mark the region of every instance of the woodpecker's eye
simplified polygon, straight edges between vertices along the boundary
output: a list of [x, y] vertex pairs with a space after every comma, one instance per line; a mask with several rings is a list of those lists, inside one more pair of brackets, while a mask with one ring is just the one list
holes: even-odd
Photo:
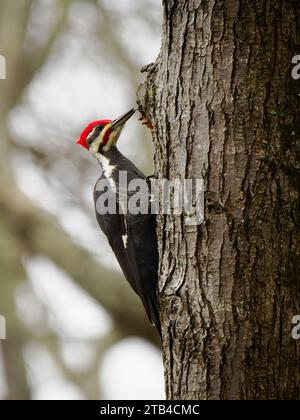
[[102, 125], [98, 125], [93, 129], [87, 137], [86, 141], [87, 141], [88, 146], [92, 146], [91, 145], [93, 142], [99, 135], [103, 129], [105, 127]]

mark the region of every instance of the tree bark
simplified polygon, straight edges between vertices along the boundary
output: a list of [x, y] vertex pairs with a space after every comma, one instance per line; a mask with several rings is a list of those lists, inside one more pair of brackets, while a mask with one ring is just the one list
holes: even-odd
[[138, 93], [140, 111], [151, 120], [154, 128], [156, 175], [160, 177], [190, 179], [205, 178], [205, 220], [200, 226], [186, 226], [182, 216], [159, 216], [158, 231], [160, 246], [160, 295], [167, 399], [300, 399], [300, 343], [291, 338], [291, 319], [300, 312], [299, 243], [299, 196], [300, 140], [299, 83], [291, 78], [292, 58], [300, 49], [300, 3], [292, 0], [169, 0], [165, 0], [162, 45], [161, 51], [156, 63], [146, 68], [147, 76]]

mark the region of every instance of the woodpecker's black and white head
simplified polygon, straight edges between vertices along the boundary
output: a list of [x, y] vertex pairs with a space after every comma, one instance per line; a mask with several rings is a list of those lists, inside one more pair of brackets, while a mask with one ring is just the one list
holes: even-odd
[[132, 109], [125, 114], [114, 120], [102, 120], [94, 121], [88, 124], [81, 134], [79, 139], [75, 142], [90, 151], [93, 155], [99, 159], [99, 157], [107, 155], [110, 150], [115, 147], [122, 130], [125, 124], [131, 116], [135, 113], [135, 109]]

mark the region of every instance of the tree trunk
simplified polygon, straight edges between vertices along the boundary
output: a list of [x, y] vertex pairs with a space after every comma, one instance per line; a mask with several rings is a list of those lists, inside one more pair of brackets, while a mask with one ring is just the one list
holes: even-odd
[[203, 178], [205, 182], [205, 220], [200, 226], [186, 226], [182, 216], [160, 216], [158, 226], [160, 246], [160, 292], [166, 389], [168, 399], [300, 399], [300, 343], [291, 338], [292, 317], [300, 313], [300, 297], [299, 196], [300, 140], [299, 83], [291, 78], [292, 58], [300, 49], [300, 2], [288, 0], [165, 0], [162, 48], [156, 63], [146, 68], [147, 76], [138, 93], [140, 109], [152, 122], [154, 129], [156, 176], [169, 178]]

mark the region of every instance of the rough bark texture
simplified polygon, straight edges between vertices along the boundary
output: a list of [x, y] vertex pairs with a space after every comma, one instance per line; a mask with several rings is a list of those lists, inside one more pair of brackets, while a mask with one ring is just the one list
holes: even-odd
[[140, 109], [154, 124], [156, 174], [161, 177], [204, 178], [206, 189], [205, 222], [199, 227], [187, 227], [180, 216], [160, 216], [158, 232], [161, 245], [160, 290], [166, 387], [168, 399], [300, 399], [300, 343], [291, 339], [291, 321], [293, 316], [300, 313], [299, 186], [300, 150], [299, 83], [291, 78], [292, 57], [300, 51], [300, 3], [292, 0], [165, 0], [162, 48], [156, 63], [145, 69], [147, 76], [138, 93]]

